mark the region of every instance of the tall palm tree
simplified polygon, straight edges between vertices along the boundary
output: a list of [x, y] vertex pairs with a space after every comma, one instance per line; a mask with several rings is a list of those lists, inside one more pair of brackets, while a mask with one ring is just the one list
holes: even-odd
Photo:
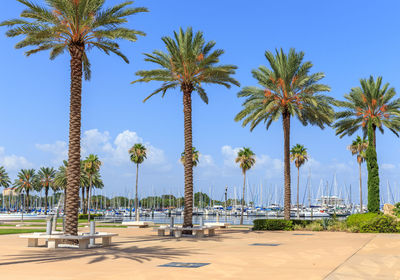
[[299, 170], [302, 165], [308, 160], [308, 156], [307, 149], [302, 145], [298, 144], [294, 145], [290, 151], [290, 153], [291, 161], [295, 161], [295, 165], [298, 170], [297, 183], [297, 218], [299, 218]]
[[357, 155], [357, 161], [359, 165], [359, 178], [360, 198], [360, 213], [364, 212], [363, 211], [362, 189], [362, 173], [361, 166], [364, 161], [365, 161], [366, 157], [366, 151], [368, 147], [368, 140], [359, 136], [357, 136], [357, 138], [346, 148], [351, 151], [352, 155]]
[[208, 84], [215, 84], [224, 86], [229, 89], [233, 85], [239, 86], [239, 82], [232, 77], [237, 67], [233, 65], [218, 65], [220, 56], [225, 52], [222, 49], [212, 50], [215, 45], [214, 40], [206, 43], [201, 32], [193, 34], [192, 27], [183, 32], [182, 27], [178, 32], [174, 32], [174, 37], [163, 37], [162, 39], [167, 49], [167, 53], [157, 50], [150, 54], [145, 54], [145, 60], [157, 64], [160, 68], [152, 70], [137, 71], [136, 75], [142, 77], [132, 83], [141, 82], [160, 81], [164, 83], [161, 86], [146, 98], [145, 101], [154, 95], [161, 92], [163, 97], [167, 90], [179, 88], [183, 94], [184, 119], [185, 159], [184, 169], [185, 175], [185, 199], [184, 218], [183, 227], [192, 227], [193, 195], [193, 189], [192, 122], [192, 92], [196, 91], [204, 102], [208, 104], [208, 98], [203, 85]]
[[10, 179], [8, 174], [3, 166], [0, 166], [0, 187], [8, 188], [11, 183]]
[[56, 170], [53, 168], [46, 167], [42, 167], [38, 172], [37, 176], [39, 185], [44, 189], [45, 195], [45, 214], [47, 214], [48, 204], [48, 192], [49, 190], [53, 185], [56, 174]]
[[92, 48], [96, 48], [107, 54], [113, 53], [122, 58], [125, 62], [129, 62], [126, 56], [120, 52], [119, 44], [115, 43], [117, 39], [124, 39], [133, 42], [137, 40], [137, 35], [146, 35], [142, 32], [130, 29], [123, 26], [127, 21], [127, 17], [142, 12], [147, 12], [147, 8], [131, 8], [132, 1], [127, 1], [104, 10], [104, 0], [46, 0], [47, 6], [40, 6], [27, 0], [16, 0], [27, 7], [21, 14], [21, 18], [1, 22], [0, 26], [7, 26], [11, 29], [5, 34], [10, 37], [24, 36], [23, 40], [16, 44], [15, 48], [33, 47], [26, 52], [26, 56], [45, 50], [51, 50], [49, 59], [54, 59], [67, 50], [70, 55], [71, 84], [70, 93], [69, 150], [68, 157], [69, 167], [67, 189], [66, 234], [77, 235], [78, 223], [80, 168], [81, 108], [82, 76], [84, 72], [86, 81], [90, 79], [91, 73], [87, 52]]
[[[197, 151], [195, 147], [193, 147], [192, 150], [192, 157], [193, 167], [196, 167], [199, 162], [199, 158], [200, 154], [198, 150]], [[182, 152], [181, 155], [180, 161], [183, 165], [185, 162], [185, 152]]]
[[22, 169], [17, 173], [17, 178], [14, 183], [14, 188], [15, 186], [16, 190], [20, 192], [20, 191], [24, 190], [26, 194], [26, 198], [24, 204], [25, 204], [25, 208], [30, 209], [30, 197], [29, 195], [30, 191], [34, 190], [37, 183], [37, 177], [34, 169]]
[[[140, 215], [139, 211], [138, 192], [138, 180], [139, 164], [143, 163], [144, 159], [148, 158], [147, 157], [147, 151], [146, 147], [142, 144], [138, 143], [133, 145], [129, 151], [131, 161], [135, 163], [136, 165], [136, 179], [135, 200], [135, 213], [136, 221], [139, 221]], [[131, 206], [130, 217], [131, 219], [132, 208]]]
[[246, 172], [253, 167], [256, 161], [254, 152], [249, 148], [243, 147], [243, 148], [239, 150], [237, 156], [235, 160], [235, 162], [240, 164], [240, 168], [242, 169], [242, 173], [244, 178], [243, 187], [243, 193], [241, 207], [241, 212], [240, 225], [243, 225], [243, 216], [244, 212], [245, 194], [246, 176]]
[[400, 98], [392, 100], [396, 93], [393, 87], [389, 87], [389, 83], [382, 84], [382, 77], [379, 76], [375, 81], [372, 75], [367, 79], [360, 79], [360, 87], [352, 88], [349, 94], [344, 95], [345, 101], [335, 101], [336, 106], [343, 108], [343, 111], [337, 112], [336, 117], [337, 121], [333, 126], [336, 130], [336, 134], [341, 138], [346, 135], [350, 136], [359, 129], [363, 130], [365, 137], [367, 133], [367, 123], [371, 121], [373, 132], [373, 143], [376, 149], [376, 131], [377, 127], [383, 133], [384, 131], [383, 126], [387, 128], [399, 137], [400, 127]]
[[84, 169], [84, 170], [87, 175], [89, 179], [89, 188], [87, 193], [88, 197], [87, 207], [88, 211], [88, 221], [90, 221], [90, 215], [91, 211], [90, 210], [91, 204], [90, 206], [91, 198], [91, 193], [93, 178], [95, 174], [99, 172], [101, 164], [102, 164], [97, 155], [91, 154], [83, 161]]
[[303, 62], [304, 52], [297, 53], [294, 49], [290, 49], [288, 55], [282, 50], [276, 50], [275, 55], [268, 50], [265, 54], [271, 69], [263, 65], [252, 71], [253, 76], [261, 87], [245, 87], [238, 93], [238, 97], [245, 97], [247, 98], [243, 104], [243, 110], [239, 112], [235, 118], [235, 121], [243, 121], [242, 125], [245, 126], [250, 123], [250, 128], [251, 132], [260, 122], [265, 122], [267, 130], [272, 122], [278, 120], [281, 116], [283, 121], [284, 141], [284, 178], [285, 182], [284, 207], [284, 211], [285, 219], [290, 219], [291, 193], [290, 162], [290, 123], [291, 117], [297, 117], [303, 125], [316, 125], [323, 129], [325, 125], [329, 125], [333, 121], [334, 112], [330, 104], [334, 99], [318, 92], [330, 91], [330, 87], [326, 85], [317, 83], [325, 76], [322, 72], [310, 74], [310, 71], [313, 65], [311, 62]]

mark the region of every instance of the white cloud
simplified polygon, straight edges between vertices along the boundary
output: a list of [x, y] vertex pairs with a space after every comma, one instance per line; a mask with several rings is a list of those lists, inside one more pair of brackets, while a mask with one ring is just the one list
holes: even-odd
[[279, 178], [282, 176], [283, 168], [283, 163], [281, 159], [271, 158], [270, 156], [263, 154], [259, 155], [261, 156], [256, 156], [256, 161], [255, 168], [260, 169], [265, 169], [265, 174], [267, 179], [275, 178]]
[[199, 158], [199, 167], [215, 167], [215, 164], [213, 159], [211, 155], [203, 154], [200, 153]]
[[68, 151], [66, 142], [62, 141], [56, 141], [55, 143], [51, 144], [35, 144], [36, 148], [42, 151], [50, 153], [54, 156], [53, 164], [54, 163], [58, 165], [62, 163], [62, 161], [67, 159], [68, 155]]
[[224, 145], [221, 149], [221, 152], [224, 159], [224, 165], [230, 167], [237, 167], [237, 165], [235, 162], [235, 160], [240, 149], [239, 147], [235, 148], [232, 148], [232, 147], [228, 145]]
[[25, 157], [14, 155], [15, 154], [10, 155], [6, 155], [5, 153], [5, 149], [4, 147], [0, 147], [0, 165], [5, 167], [4, 168], [7, 170], [18, 170], [24, 168], [30, 168], [34, 165], [28, 161]]

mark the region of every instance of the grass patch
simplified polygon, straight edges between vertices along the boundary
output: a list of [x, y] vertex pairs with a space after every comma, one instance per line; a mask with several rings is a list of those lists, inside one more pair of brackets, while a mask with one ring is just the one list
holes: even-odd
[[120, 225], [96, 225], [96, 228], [128, 228], [128, 226]]
[[0, 229], [0, 235], [14, 234], [27, 233], [40, 232], [44, 232], [47, 230], [43, 229]]

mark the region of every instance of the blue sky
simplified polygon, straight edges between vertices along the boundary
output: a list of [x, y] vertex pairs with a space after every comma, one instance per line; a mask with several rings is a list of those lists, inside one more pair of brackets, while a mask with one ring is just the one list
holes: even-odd
[[[131, 85], [137, 70], [149, 69], [153, 66], [144, 62], [142, 53], [164, 48], [160, 38], [179, 28], [189, 26], [204, 32], [206, 40], [215, 40], [218, 48], [226, 50], [220, 62], [239, 66], [236, 77], [243, 86], [256, 84], [249, 71], [266, 63], [264, 51], [282, 47], [286, 50], [292, 47], [305, 52], [305, 59], [313, 62], [315, 72], [322, 71], [326, 74], [325, 83], [331, 86], [332, 90], [329, 95], [339, 99], [353, 87], [358, 86], [360, 78], [382, 75], [384, 80], [400, 91], [400, 36], [399, 1], [245, 1], [200, 1], [149, 1], [135, 1], [135, 6], [147, 6], [151, 12], [132, 17], [129, 26], [148, 33], [135, 43], [121, 42], [122, 50], [132, 62], [126, 65], [121, 59], [94, 51], [89, 54], [92, 64], [92, 80], [83, 84], [82, 140], [83, 154], [97, 153], [103, 161], [102, 173], [107, 194], [132, 194], [135, 173], [126, 150], [137, 141], [144, 142], [150, 150], [149, 159], [141, 166], [140, 195], [169, 192], [183, 195], [183, 169], [178, 159], [183, 147], [183, 127], [182, 94], [178, 91], [170, 91], [164, 99], [157, 95], [145, 103], [141, 101], [159, 85], [155, 83]], [[4, 165], [14, 180], [17, 170], [29, 167], [58, 166], [66, 156], [68, 133], [69, 93], [69, 57], [65, 55], [53, 61], [48, 60], [48, 52], [26, 58], [22, 51], [12, 48], [18, 40], [6, 38], [2, 27], [0, 38], [0, 55], [3, 66], [0, 70], [0, 94], [2, 102], [0, 113], [0, 165]], [[243, 102], [236, 97], [239, 88], [227, 89], [213, 86], [207, 88], [210, 102], [207, 106], [194, 93], [193, 102], [193, 128], [194, 144], [201, 153], [200, 164], [195, 170], [195, 190], [211, 192], [216, 199], [221, 199], [225, 185], [229, 185], [229, 196], [233, 196], [235, 185], [238, 193], [242, 182], [241, 172], [232, 160], [238, 147], [249, 146], [257, 153], [257, 166], [249, 172], [249, 184], [254, 194], [257, 185], [263, 184], [264, 202], [268, 192], [283, 188], [282, 172], [283, 140], [281, 120], [274, 123], [268, 131], [261, 125], [251, 133], [232, 120]], [[352, 186], [352, 196], [358, 201], [358, 172], [356, 160], [346, 148], [353, 138], [338, 139], [331, 128], [304, 127], [296, 120], [292, 122], [291, 144], [300, 143], [308, 148], [312, 160], [301, 170], [301, 196], [306, 185], [307, 175], [310, 171], [315, 194], [321, 179], [331, 184], [335, 173], [340, 190]], [[377, 136], [377, 148], [383, 193], [386, 200], [386, 183], [388, 179], [395, 194], [399, 192], [399, 139], [390, 132]], [[18, 17], [22, 6], [13, 0], [6, 0], [0, 15], [1, 20]], [[107, 0], [106, 5], [119, 4], [121, 0]], [[293, 183], [296, 177], [296, 170], [292, 169]], [[366, 169], [363, 165], [364, 183]]]

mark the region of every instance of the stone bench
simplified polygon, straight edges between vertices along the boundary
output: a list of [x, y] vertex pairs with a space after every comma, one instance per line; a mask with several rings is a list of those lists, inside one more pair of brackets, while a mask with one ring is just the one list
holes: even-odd
[[156, 229], [158, 233], [158, 236], [165, 236], [165, 230], [169, 230], [171, 234], [169, 235], [173, 235], [177, 238], [179, 238], [182, 236], [182, 232], [185, 231], [192, 231], [193, 235], [194, 235], [198, 238], [201, 238], [205, 236], [205, 232], [207, 229], [208, 236], [215, 236], [215, 229], [218, 228], [213, 226], [193, 227], [184, 227], [186, 228], [180, 227], [174, 227], [172, 228], [168, 226], [160, 226], [160, 227]]
[[129, 227], [127, 228], [144, 228], [155, 225], [154, 224], [154, 222], [146, 221], [125, 221], [127, 222], [122, 222], [122, 225], [125, 225]]
[[28, 247], [38, 247], [38, 243], [39, 239], [45, 239], [47, 242], [47, 248], [52, 249], [56, 249], [62, 240], [77, 240], [79, 244], [79, 249], [88, 249], [89, 245], [90, 239], [102, 238], [102, 247], [109, 246], [111, 243], [111, 237], [119, 235], [115, 233], [108, 233], [100, 232], [93, 235], [86, 233], [81, 234], [77, 236], [66, 235], [59, 233], [54, 233], [49, 235], [44, 233], [36, 233], [30, 234], [20, 235], [21, 238], [28, 238]]

